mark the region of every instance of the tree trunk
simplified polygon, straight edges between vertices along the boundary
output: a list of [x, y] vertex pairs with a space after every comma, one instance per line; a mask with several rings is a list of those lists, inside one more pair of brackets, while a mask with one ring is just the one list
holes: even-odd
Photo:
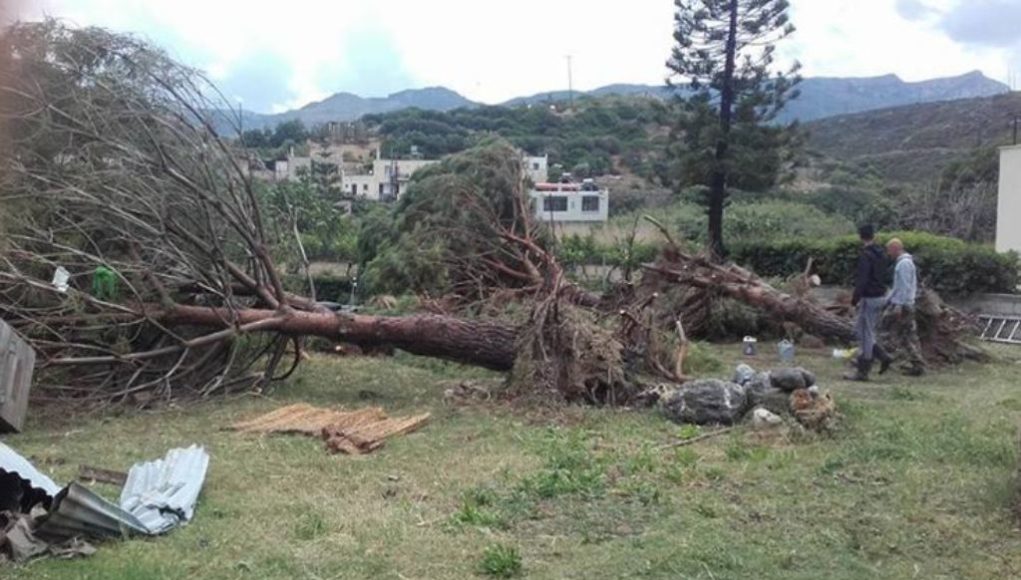
[[855, 333], [851, 322], [827, 310], [819, 304], [778, 291], [747, 272], [734, 266], [718, 267], [708, 272], [702, 272], [692, 269], [681, 269], [675, 270], [651, 265], [649, 269], [665, 276], [669, 280], [708, 290], [720, 291], [726, 296], [768, 312], [780, 320], [797, 324], [807, 332], [826, 339], [848, 342], [854, 341]]
[[716, 263], [722, 262], [726, 255], [723, 237], [723, 219], [727, 189], [727, 170], [725, 165], [728, 152], [735, 96], [734, 87], [738, 26], [738, 0], [730, 0], [728, 7], [729, 23], [725, 48], [725, 59], [722, 83], [720, 90], [719, 118], [720, 132], [714, 155], [714, 166], [711, 179], [708, 213], [708, 234], [710, 255]]
[[[327, 312], [309, 312], [293, 311], [282, 315], [277, 310], [245, 309], [237, 313], [236, 326], [266, 321], [267, 325], [259, 328], [263, 331], [273, 331], [294, 336], [315, 336], [368, 347], [389, 345], [413, 354], [440, 358], [502, 371], [511, 370], [516, 356], [517, 328], [504, 324], [435, 315], [418, 315], [402, 317], [369, 316]], [[176, 306], [159, 317], [164, 323], [229, 329], [230, 312], [223, 309], [191, 306]]]

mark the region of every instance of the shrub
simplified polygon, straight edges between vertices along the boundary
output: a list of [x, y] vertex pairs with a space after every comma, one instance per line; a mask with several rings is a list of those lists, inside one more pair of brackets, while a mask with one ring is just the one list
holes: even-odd
[[[893, 237], [899, 237], [916, 259], [922, 284], [943, 294], [960, 295], [983, 292], [1012, 293], [1018, 287], [1021, 262], [1016, 253], [999, 254], [989, 246], [967, 243], [960, 240], [921, 232], [902, 232], [881, 235], [878, 240], [881, 244]], [[789, 277], [803, 271], [809, 258], [814, 259], [814, 269], [826, 284], [851, 285], [861, 242], [854, 235], [832, 238], [791, 238], [772, 241], [734, 244], [730, 249], [733, 261], [748, 267], [762, 277]]]
[[854, 224], [845, 217], [827, 213], [817, 208], [803, 203], [775, 200], [769, 200], [750, 203], [734, 204], [728, 209], [724, 222], [725, 239], [748, 243], [759, 240], [770, 240], [779, 237], [822, 237], [853, 233], [855, 229]]
[[516, 548], [498, 544], [494, 544], [487, 547], [484, 552], [479, 566], [482, 573], [491, 576], [501, 578], [510, 578], [519, 575], [522, 570], [522, 562], [521, 557]]
[[316, 295], [319, 300], [346, 303], [349, 301], [352, 288], [352, 280], [347, 277], [327, 274], [313, 275], [313, 281], [316, 288]]

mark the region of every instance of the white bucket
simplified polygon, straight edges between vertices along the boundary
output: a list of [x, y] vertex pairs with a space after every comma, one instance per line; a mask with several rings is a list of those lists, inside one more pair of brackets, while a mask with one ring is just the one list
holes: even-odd
[[747, 336], [743, 340], [743, 352], [745, 356], [753, 357], [757, 355], [757, 340], [755, 337]]

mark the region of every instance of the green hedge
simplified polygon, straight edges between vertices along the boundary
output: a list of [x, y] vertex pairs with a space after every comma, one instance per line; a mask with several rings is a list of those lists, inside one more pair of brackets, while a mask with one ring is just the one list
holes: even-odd
[[563, 238], [555, 248], [555, 253], [562, 264], [566, 266], [591, 265], [623, 266], [628, 265], [635, 266], [648, 262], [654, 261], [658, 253], [659, 245], [636, 241], [630, 248], [625, 244], [609, 245], [596, 241], [593, 236], [586, 236], [570, 235]]
[[[1018, 286], [1021, 263], [1016, 253], [999, 254], [989, 246], [967, 243], [957, 239], [918, 232], [899, 232], [878, 236], [880, 244], [896, 236], [903, 241], [908, 252], [914, 255], [922, 282], [927, 287], [947, 295], [965, 295], [973, 293], [1015, 293]], [[737, 263], [749, 268], [764, 277], [788, 277], [803, 271], [809, 258], [814, 258], [814, 270], [827, 285], [851, 285], [860, 246], [859, 240], [854, 235], [825, 239], [796, 238], [758, 243], [737, 244], [731, 247], [731, 258]]]

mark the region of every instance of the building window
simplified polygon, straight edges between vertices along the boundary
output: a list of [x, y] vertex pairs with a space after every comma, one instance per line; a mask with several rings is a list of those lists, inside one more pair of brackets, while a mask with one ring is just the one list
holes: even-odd
[[368, 194], [369, 190], [369, 185], [368, 183], [364, 183], [363, 186], [363, 192], [366, 194]]
[[545, 196], [543, 199], [543, 211], [548, 212], [566, 212], [568, 208], [568, 201], [566, 196]]
[[534, 162], [532, 165], [532, 169], [537, 172], [540, 168], [540, 164], [538, 162]]
[[596, 212], [600, 211], [600, 197], [596, 196], [584, 196], [582, 199], [582, 212]]

